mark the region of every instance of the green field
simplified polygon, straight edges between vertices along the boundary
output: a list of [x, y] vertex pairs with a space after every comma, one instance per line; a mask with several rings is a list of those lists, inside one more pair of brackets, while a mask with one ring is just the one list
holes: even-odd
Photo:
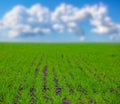
[[103, 44], [105, 43], [97, 44], [87, 44], [89, 43], [81, 44], [38, 44], [26, 43], [28, 44], [22, 43], [0, 43], [0, 104], [120, 104], [120, 44]]

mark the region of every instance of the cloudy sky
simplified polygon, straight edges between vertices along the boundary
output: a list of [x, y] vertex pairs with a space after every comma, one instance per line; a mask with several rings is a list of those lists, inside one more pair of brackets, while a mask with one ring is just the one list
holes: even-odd
[[120, 42], [120, 16], [119, 9], [120, 11], [119, 3], [120, 5], [120, 0], [118, 0], [115, 2], [112, 0], [1, 0], [0, 3], [0, 41], [13, 41], [20, 42], [18, 41], [29, 42]]

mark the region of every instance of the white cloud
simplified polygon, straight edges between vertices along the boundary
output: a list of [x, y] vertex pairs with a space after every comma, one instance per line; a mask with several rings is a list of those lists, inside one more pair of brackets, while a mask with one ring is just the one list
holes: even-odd
[[91, 23], [94, 27], [95, 25], [95, 28], [91, 30], [94, 32], [99, 33], [97, 34], [102, 34], [115, 35], [116, 33], [116, 35], [120, 33], [120, 25], [118, 24], [113, 23], [111, 19], [110, 18], [106, 16], [107, 17], [105, 17], [102, 19], [95, 19], [91, 21]]
[[64, 31], [64, 27], [65, 29], [64, 25], [58, 23], [54, 23], [56, 24], [53, 24], [53, 29], [60, 32], [61, 33], [65, 32]]
[[22, 6], [19, 5], [13, 8], [12, 10], [5, 14], [5, 15], [1, 21], [2, 21], [3, 26], [1, 27], [5, 28], [3, 29], [8, 31], [8, 36], [11, 37], [25, 36], [25, 37], [30, 35], [31, 37], [31, 35], [35, 36], [33, 35], [43, 34], [47, 34], [51, 32], [49, 24], [50, 25], [51, 23], [49, 22], [50, 18], [50, 13], [48, 9], [49, 8], [42, 7], [41, 5], [37, 4], [35, 5], [30, 8], [26, 8]]
[[82, 35], [80, 38], [80, 41], [84, 41], [85, 39], [84, 35], [83, 37]]
[[84, 21], [88, 20], [93, 27], [91, 31], [98, 34], [104, 34], [110, 36], [111, 39], [120, 37], [120, 24], [114, 23], [108, 15], [106, 6], [102, 4], [95, 5], [89, 6], [91, 5], [87, 5], [82, 8], [74, 7], [76, 6], [69, 5], [62, 3], [60, 6], [56, 7], [57, 8], [53, 11], [51, 11], [46, 7], [41, 6], [43, 5], [37, 4], [33, 5], [32, 7], [28, 8], [25, 7], [20, 5], [16, 6], [10, 11], [4, 15], [2, 19], [0, 21], [0, 30], [3, 31], [8, 31], [8, 36], [13, 38], [16, 37], [22, 36], [22, 37], [39, 35], [42, 34], [46, 35], [47, 34], [51, 34], [56, 31], [61, 33], [66, 32], [72, 33], [81, 37], [80, 39], [82, 42], [85, 38], [85, 33], [83, 27]]

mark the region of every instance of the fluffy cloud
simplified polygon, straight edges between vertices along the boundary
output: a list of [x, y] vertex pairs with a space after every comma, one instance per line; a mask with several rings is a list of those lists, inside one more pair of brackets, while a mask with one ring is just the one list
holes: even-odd
[[2, 23], [4, 30], [8, 30], [8, 33], [9, 37], [25, 36], [25, 37], [30, 35], [45, 34], [49, 34], [51, 31], [50, 26], [51, 28], [50, 15], [51, 15], [48, 9], [48, 8], [43, 7], [39, 4], [37, 4], [35, 5], [30, 8], [26, 8], [22, 6], [19, 6], [21, 5], [15, 7], [3, 17], [2, 22]]
[[0, 30], [2, 31], [6, 31], [8, 32], [8, 36], [13, 38], [14, 37], [18, 37], [20, 36], [25, 37], [30, 36], [52, 34], [53, 32], [57, 32], [61, 33], [65, 32], [72, 33], [81, 37], [80, 39], [82, 42], [85, 38], [85, 32], [83, 28], [84, 21], [89, 21], [90, 25], [93, 27], [91, 31], [98, 34], [102, 34], [109, 35], [111, 39], [117, 38], [120, 37], [120, 24], [115, 24], [107, 14], [107, 10], [106, 6], [102, 4], [95, 5], [89, 6], [91, 5], [86, 5], [85, 7], [81, 8], [75, 7], [71, 5], [69, 5], [62, 3], [64, 4], [59, 5], [54, 11], [50, 11], [47, 7], [43, 7], [42, 5], [38, 4], [36, 4], [29, 8], [19, 5], [15, 7], [10, 11], [4, 15], [2, 19], [0, 21]]

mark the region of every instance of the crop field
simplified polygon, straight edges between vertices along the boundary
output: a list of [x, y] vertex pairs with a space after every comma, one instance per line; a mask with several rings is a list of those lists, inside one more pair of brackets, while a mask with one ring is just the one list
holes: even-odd
[[0, 104], [120, 104], [120, 44], [95, 43], [67, 44], [41, 44], [33, 43], [35, 44], [29, 43], [0, 43]]

